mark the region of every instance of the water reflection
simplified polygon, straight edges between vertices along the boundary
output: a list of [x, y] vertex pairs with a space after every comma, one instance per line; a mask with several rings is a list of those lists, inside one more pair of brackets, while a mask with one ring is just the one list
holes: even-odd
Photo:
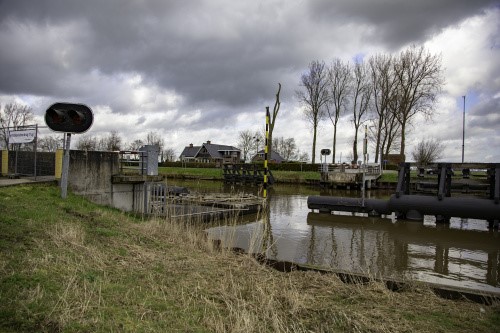
[[475, 220], [452, 219], [451, 225], [436, 225], [432, 217], [426, 219], [424, 223], [395, 221], [387, 218], [362, 217], [349, 214], [326, 215], [308, 212], [306, 195], [290, 195], [274, 193], [270, 200], [270, 210], [267, 215], [257, 220], [255, 216], [249, 218], [248, 223], [235, 226], [213, 228], [208, 231], [211, 237], [221, 239], [229, 246], [239, 247], [251, 252], [265, 253], [269, 258], [294, 262], [348, 272], [364, 274], [380, 277], [402, 279], [412, 279], [466, 288], [500, 292], [500, 241], [498, 232], [489, 231], [485, 221]]
[[[269, 213], [262, 217], [246, 216], [241, 223], [235, 226], [225, 226], [209, 229], [208, 233], [214, 238], [220, 239], [229, 246], [239, 247], [251, 252], [265, 253], [271, 259], [283, 260], [349, 272], [389, 278], [406, 278], [466, 288], [500, 292], [500, 237], [498, 232], [488, 230], [486, 221], [470, 219], [451, 219], [450, 225], [436, 225], [433, 217], [426, 216], [423, 222], [404, 222], [391, 219], [362, 217], [346, 214], [330, 216], [311, 213], [307, 207], [307, 195], [326, 195], [350, 197], [360, 196], [358, 191], [321, 191], [316, 188], [301, 186], [275, 186], [270, 190]], [[259, 188], [226, 186], [219, 182], [191, 181], [193, 182], [178, 182], [174, 185], [186, 186], [192, 190], [200, 192], [252, 193], [257, 194]], [[378, 198], [387, 198], [392, 192], [368, 191], [367, 196]]]

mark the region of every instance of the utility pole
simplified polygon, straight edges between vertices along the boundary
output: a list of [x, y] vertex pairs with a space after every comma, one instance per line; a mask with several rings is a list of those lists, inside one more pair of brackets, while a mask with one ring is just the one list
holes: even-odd
[[462, 163], [464, 163], [464, 151], [465, 133], [465, 100], [466, 96], [464, 94], [463, 99], [463, 132], [462, 149]]
[[368, 142], [367, 133], [367, 125], [365, 125], [365, 137], [363, 141], [363, 157], [362, 176], [362, 207], [366, 206], [365, 205], [365, 191], [366, 173], [367, 153], [367, 140]]

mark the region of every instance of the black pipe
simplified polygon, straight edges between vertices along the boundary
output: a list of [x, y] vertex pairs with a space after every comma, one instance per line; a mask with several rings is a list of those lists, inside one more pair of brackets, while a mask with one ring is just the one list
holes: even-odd
[[316, 196], [309, 196], [307, 201], [309, 209], [317, 209], [321, 211], [344, 211], [348, 212], [371, 213], [376, 213], [380, 215], [391, 214], [392, 212], [388, 207], [388, 201], [380, 199], [365, 199], [363, 207], [362, 199], [358, 198], [340, 197]]
[[500, 205], [495, 203], [493, 200], [467, 197], [446, 197], [441, 200], [437, 197], [418, 195], [402, 195], [398, 198], [394, 195], [389, 199], [388, 208], [394, 212], [407, 212], [414, 209], [424, 215], [439, 215], [449, 217], [471, 218], [489, 220], [493, 220], [500, 219]]
[[411, 211], [419, 213], [423, 215], [430, 215], [450, 217], [471, 218], [489, 220], [500, 220], [500, 204], [496, 204], [494, 200], [465, 197], [444, 197], [440, 201], [438, 197], [415, 195], [406, 195], [400, 194], [399, 197], [393, 194], [389, 200], [373, 199], [365, 199], [364, 207], [360, 198], [331, 197], [321, 196], [309, 196], [307, 201], [309, 209], [315, 209], [326, 212], [337, 211], [368, 213], [377, 213], [381, 215], [388, 215], [394, 212], [401, 216]]

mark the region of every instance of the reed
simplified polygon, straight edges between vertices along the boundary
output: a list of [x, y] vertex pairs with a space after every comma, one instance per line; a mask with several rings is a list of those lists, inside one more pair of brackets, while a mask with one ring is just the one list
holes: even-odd
[[[250, 255], [237, 253], [214, 244], [204, 231], [207, 225], [195, 219], [174, 219], [161, 217], [142, 219], [108, 208], [95, 205], [82, 198], [71, 195], [64, 201], [60, 200], [57, 188], [49, 186], [22, 186], [0, 190], [0, 331], [19, 332], [321, 332], [495, 332], [500, 324], [500, 305], [485, 306], [464, 301], [451, 301], [439, 298], [422, 285], [392, 293], [382, 283], [344, 284], [336, 275], [297, 271], [282, 273], [260, 264]], [[230, 223], [241, 227], [237, 215], [211, 221], [211, 225], [221, 226]]]

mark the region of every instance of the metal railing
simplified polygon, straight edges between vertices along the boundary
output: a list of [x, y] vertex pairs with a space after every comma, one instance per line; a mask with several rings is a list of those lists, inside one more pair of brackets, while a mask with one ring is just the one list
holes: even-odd
[[[330, 164], [326, 165], [324, 164], [319, 166], [318, 171], [322, 173], [330, 172], [335, 173], [363, 173], [363, 166], [343, 164], [339, 165], [335, 164], [335, 165]], [[381, 174], [381, 168], [379, 164], [367, 164], [365, 170], [366, 174], [371, 175], [376, 175]]]
[[147, 164], [146, 166], [147, 152], [145, 151], [120, 151], [119, 153], [120, 173], [123, 174], [127, 173], [134, 174], [138, 174], [142, 175], [146, 174], [146, 170]]

